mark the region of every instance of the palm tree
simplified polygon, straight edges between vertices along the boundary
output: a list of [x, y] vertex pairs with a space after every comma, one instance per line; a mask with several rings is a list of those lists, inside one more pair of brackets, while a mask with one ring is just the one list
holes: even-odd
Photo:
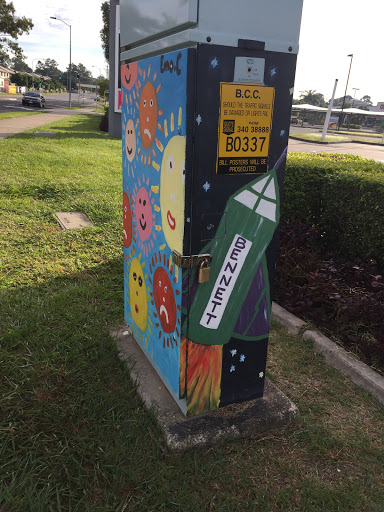
[[318, 93], [314, 90], [308, 90], [303, 92], [300, 96], [302, 104], [303, 103], [318, 106], [325, 104], [325, 100], [323, 94], [319, 93]]

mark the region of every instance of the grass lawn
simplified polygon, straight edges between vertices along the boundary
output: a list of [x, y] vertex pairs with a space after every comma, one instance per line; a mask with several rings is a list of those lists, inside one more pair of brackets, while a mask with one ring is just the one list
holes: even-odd
[[13, 118], [26, 116], [40, 114], [46, 112], [45, 110], [39, 110], [41, 111], [36, 111], [18, 112], [14, 112], [0, 113], [0, 120]]
[[[0, 276], [0, 358], [2, 371], [0, 375], [0, 508], [2, 512], [72, 511], [76, 512], [171, 511], [229, 511], [382, 512], [384, 500], [384, 454], [383, 437], [384, 411], [376, 402], [314, 354], [310, 345], [287, 333], [278, 324], [272, 327], [268, 375], [299, 407], [301, 415], [295, 422], [281, 430], [259, 435], [255, 440], [235, 442], [222, 447], [198, 449], [182, 454], [168, 453], [152, 413], [144, 409], [124, 364], [119, 359], [108, 329], [123, 322], [123, 278], [121, 188], [121, 142], [98, 131], [99, 117], [91, 115], [78, 115], [37, 129], [57, 132], [55, 138], [35, 138], [30, 132], [0, 140], [0, 215]], [[53, 212], [79, 210], [91, 216], [95, 227], [74, 231], [61, 231]]]
[[295, 138], [304, 139], [310, 141], [326, 143], [327, 142], [344, 142], [352, 139], [343, 136], [333, 135], [326, 135], [324, 142], [321, 138], [323, 134], [319, 133], [314, 133], [296, 132], [292, 132], [294, 133], [290, 133], [290, 137]]
[[87, 105], [71, 105], [71, 107], [65, 107], [65, 109], [69, 110], [69, 109], [73, 110], [80, 109], [89, 108], [89, 106]]
[[323, 143], [330, 142], [340, 142], [342, 143], [347, 141], [360, 142], [373, 142], [376, 144], [384, 144], [378, 139], [374, 139], [366, 137], [360, 137], [359, 134], [356, 134], [349, 132], [349, 136], [332, 134], [332, 135], [327, 134], [324, 141], [321, 139], [322, 135], [321, 133], [312, 133], [298, 132], [290, 133], [290, 137], [294, 139], [296, 138], [300, 139], [304, 139], [310, 141]]
[[367, 132], [352, 130], [353, 131], [342, 130], [338, 131], [334, 130], [328, 130], [328, 133], [342, 134], [346, 135], [355, 136], [359, 136], [377, 138], [381, 139], [382, 138], [382, 134], [371, 132]]

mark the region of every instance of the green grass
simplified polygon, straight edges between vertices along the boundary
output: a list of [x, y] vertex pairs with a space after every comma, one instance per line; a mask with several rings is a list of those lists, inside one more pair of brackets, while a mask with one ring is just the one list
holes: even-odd
[[[99, 118], [92, 115], [77, 115], [38, 129], [58, 133], [54, 138], [37, 138], [27, 133], [1, 140], [0, 225], [1, 276], [0, 363], [0, 511], [15, 512], [84, 511], [99, 512], [147, 511], [344, 512], [382, 512], [384, 500], [383, 410], [369, 397], [313, 353], [311, 346], [273, 324], [270, 346], [268, 375], [299, 407], [301, 415], [295, 422], [281, 430], [258, 435], [255, 440], [236, 442], [220, 447], [196, 449], [184, 454], [168, 453], [153, 415], [144, 409], [124, 364], [119, 359], [109, 329], [123, 322], [123, 276], [121, 194], [121, 142], [98, 131]], [[84, 230], [62, 231], [55, 220], [54, 211], [81, 210], [90, 216], [96, 226]]]
[[71, 107], [65, 107], [65, 109], [70, 110], [68, 109], [74, 110], [78, 109], [89, 108], [89, 106], [87, 105], [71, 105]]
[[[364, 135], [364, 134], [349, 132], [339, 132], [341, 135], [337, 135], [338, 132], [328, 132], [324, 141], [321, 139], [322, 135], [321, 133], [294, 132], [290, 133], [290, 137], [294, 139], [304, 139], [310, 141], [323, 143], [330, 142], [340, 142], [342, 143], [347, 141], [358, 142], [368, 142], [376, 144], [384, 144], [382, 141], [382, 135], [368, 135], [365, 137], [360, 135]], [[348, 137], [344, 136], [348, 133]]]
[[18, 112], [14, 112], [0, 113], [0, 120], [14, 118], [32, 115], [40, 114], [46, 112], [45, 110], [42, 110], [38, 111]]
[[372, 132], [367, 132], [355, 130], [348, 131], [346, 130], [342, 130], [338, 131], [334, 130], [328, 130], [328, 133], [342, 134], [346, 135], [355, 136], [355, 135], [359, 136], [377, 138], [382, 138], [382, 134], [380, 134]]
[[321, 138], [323, 134], [319, 133], [314, 133], [298, 132], [289, 133], [291, 138], [295, 138], [304, 139], [310, 141], [327, 143], [325, 142], [344, 142], [349, 140], [351, 139], [344, 137], [346, 136], [330, 135], [326, 135], [324, 142]]

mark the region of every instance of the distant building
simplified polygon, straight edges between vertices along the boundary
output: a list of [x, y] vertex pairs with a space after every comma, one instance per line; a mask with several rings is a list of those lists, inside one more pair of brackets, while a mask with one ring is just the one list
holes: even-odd
[[384, 102], [378, 102], [376, 106], [369, 106], [369, 110], [373, 112], [377, 112], [384, 113]]
[[9, 92], [10, 78], [11, 75], [15, 72], [13, 69], [2, 66], [0, 66], [0, 92], [2, 93]]

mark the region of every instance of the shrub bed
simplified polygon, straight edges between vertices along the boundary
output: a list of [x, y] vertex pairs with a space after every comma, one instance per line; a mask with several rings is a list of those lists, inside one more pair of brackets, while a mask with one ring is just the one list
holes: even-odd
[[290, 153], [287, 164], [278, 257], [276, 272], [274, 300], [299, 317], [311, 321], [323, 332], [331, 337], [337, 337], [347, 349], [354, 351], [366, 362], [384, 373], [384, 281], [382, 276], [384, 271], [384, 164], [351, 155]]
[[322, 228], [322, 239], [326, 247], [349, 258], [359, 257], [366, 260], [373, 260], [380, 265], [384, 265], [384, 164], [352, 155], [290, 153], [287, 162], [284, 197], [282, 207], [282, 220], [286, 222], [310, 222]]
[[349, 260], [342, 259], [334, 253], [324, 251], [321, 228], [308, 223], [295, 222], [290, 224], [282, 223], [280, 229], [279, 252], [276, 269], [274, 293], [274, 300], [289, 311], [303, 319], [311, 322], [325, 334], [340, 341], [346, 349], [354, 352], [365, 362], [384, 374], [384, 281], [382, 273], [376, 265], [359, 259]]

